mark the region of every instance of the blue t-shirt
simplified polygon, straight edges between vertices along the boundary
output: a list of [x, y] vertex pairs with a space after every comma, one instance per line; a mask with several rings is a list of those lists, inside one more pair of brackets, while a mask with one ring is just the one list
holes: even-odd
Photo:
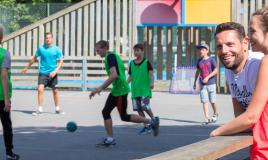
[[55, 70], [57, 66], [57, 61], [63, 58], [63, 54], [61, 50], [55, 45], [54, 44], [50, 47], [49, 48], [44, 44], [40, 46], [39, 47], [36, 52], [36, 57], [40, 57], [40, 59], [39, 72], [43, 74], [49, 74]]
[[200, 84], [203, 85], [207, 85], [216, 84], [216, 81], [215, 76], [211, 77], [206, 84], [202, 83], [202, 80], [210, 74], [217, 66], [215, 59], [211, 57], [208, 57], [210, 58], [203, 60], [205, 59], [200, 58], [198, 59], [197, 64], [197, 68], [200, 69], [201, 73], [200, 74]]

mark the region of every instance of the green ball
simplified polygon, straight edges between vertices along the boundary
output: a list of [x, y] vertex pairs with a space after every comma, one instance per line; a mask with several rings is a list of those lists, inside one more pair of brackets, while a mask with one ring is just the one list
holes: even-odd
[[66, 128], [69, 132], [73, 132], [77, 130], [77, 124], [75, 122], [71, 121], [67, 123]]

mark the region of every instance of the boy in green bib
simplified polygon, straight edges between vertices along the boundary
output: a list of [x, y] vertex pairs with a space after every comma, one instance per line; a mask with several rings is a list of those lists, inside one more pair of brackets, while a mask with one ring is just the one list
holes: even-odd
[[[151, 119], [158, 119], [158, 117], [154, 117], [154, 115], [150, 107], [150, 99], [152, 96], [151, 88], [152, 89], [154, 88], [154, 84], [153, 69], [151, 63], [144, 57], [144, 53], [143, 44], [136, 44], [133, 48], [136, 59], [130, 62], [129, 69], [129, 74], [128, 81], [131, 82], [131, 88], [132, 100], [133, 110], [138, 112], [139, 116], [145, 117], [144, 111], [149, 115]], [[152, 131], [151, 127], [146, 124], [144, 124], [144, 128], [138, 133], [141, 135], [148, 134], [152, 132]]]
[[[4, 142], [6, 150], [6, 159], [9, 160], [18, 160], [20, 156], [12, 152], [13, 146], [13, 137], [12, 124], [10, 115], [11, 107], [11, 100], [10, 100], [12, 93], [11, 74], [10, 70], [11, 66], [11, 62], [10, 53], [5, 49], [0, 46], [0, 63], [1, 69], [0, 73], [1, 77], [0, 88], [0, 118], [2, 123]], [[0, 24], [0, 44], [2, 43], [3, 35], [3, 28]]]
[[159, 119], [147, 119], [138, 115], [130, 114], [127, 113], [127, 98], [129, 90], [128, 83], [126, 79], [124, 63], [121, 59], [115, 52], [109, 51], [109, 45], [107, 41], [101, 40], [96, 43], [96, 52], [100, 57], [104, 57], [105, 69], [109, 78], [105, 82], [90, 93], [89, 97], [90, 99], [96, 95], [94, 94], [98, 94], [106, 88], [111, 84], [113, 85], [111, 92], [108, 97], [105, 105], [102, 111], [102, 113], [104, 120], [104, 125], [107, 133], [107, 137], [100, 143], [95, 145], [98, 147], [107, 147], [116, 145], [113, 135], [111, 112], [116, 106], [120, 115], [121, 120], [128, 122], [141, 123], [150, 124], [154, 132], [154, 135], [157, 136], [159, 131]]

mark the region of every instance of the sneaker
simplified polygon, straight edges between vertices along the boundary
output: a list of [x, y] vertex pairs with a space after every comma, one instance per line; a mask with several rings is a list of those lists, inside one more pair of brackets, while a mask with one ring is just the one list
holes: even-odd
[[214, 114], [211, 118], [211, 122], [214, 123], [218, 120], [218, 114]]
[[37, 110], [37, 111], [32, 113], [33, 117], [34, 116], [42, 115], [44, 113], [42, 112]]
[[208, 125], [210, 123], [210, 119], [205, 119], [205, 121], [201, 124], [204, 125]]
[[64, 114], [66, 113], [61, 110], [55, 110], [55, 113], [58, 114]]
[[114, 146], [116, 145], [115, 139], [111, 140], [113, 141], [108, 141], [108, 140], [106, 137], [103, 141], [97, 144], [95, 144], [95, 147], [100, 148], [102, 148]]
[[158, 136], [159, 132], [159, 125], [160, 121], [159, 123], [159, 117], [155, 117], [153, 118], [152, 119], [153, 123], [150, 125], [153, 131], [153, 135], [156, 136]]
[[20, 156], [16, 154], [12, 153], [12, 155], [6, 155], [6, 160], [19, 160], [20, 158]]
[[139, 135], [143, 135], [150, 134], [152, 131], [151, 127], [147, 126], [145, 126], [139, 133]]

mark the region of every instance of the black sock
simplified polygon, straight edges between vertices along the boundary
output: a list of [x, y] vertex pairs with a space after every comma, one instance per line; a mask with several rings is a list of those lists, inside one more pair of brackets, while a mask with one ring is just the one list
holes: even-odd
[[6, 154], [12, 156], [13, 154], [12, 150], [6, 150]]

